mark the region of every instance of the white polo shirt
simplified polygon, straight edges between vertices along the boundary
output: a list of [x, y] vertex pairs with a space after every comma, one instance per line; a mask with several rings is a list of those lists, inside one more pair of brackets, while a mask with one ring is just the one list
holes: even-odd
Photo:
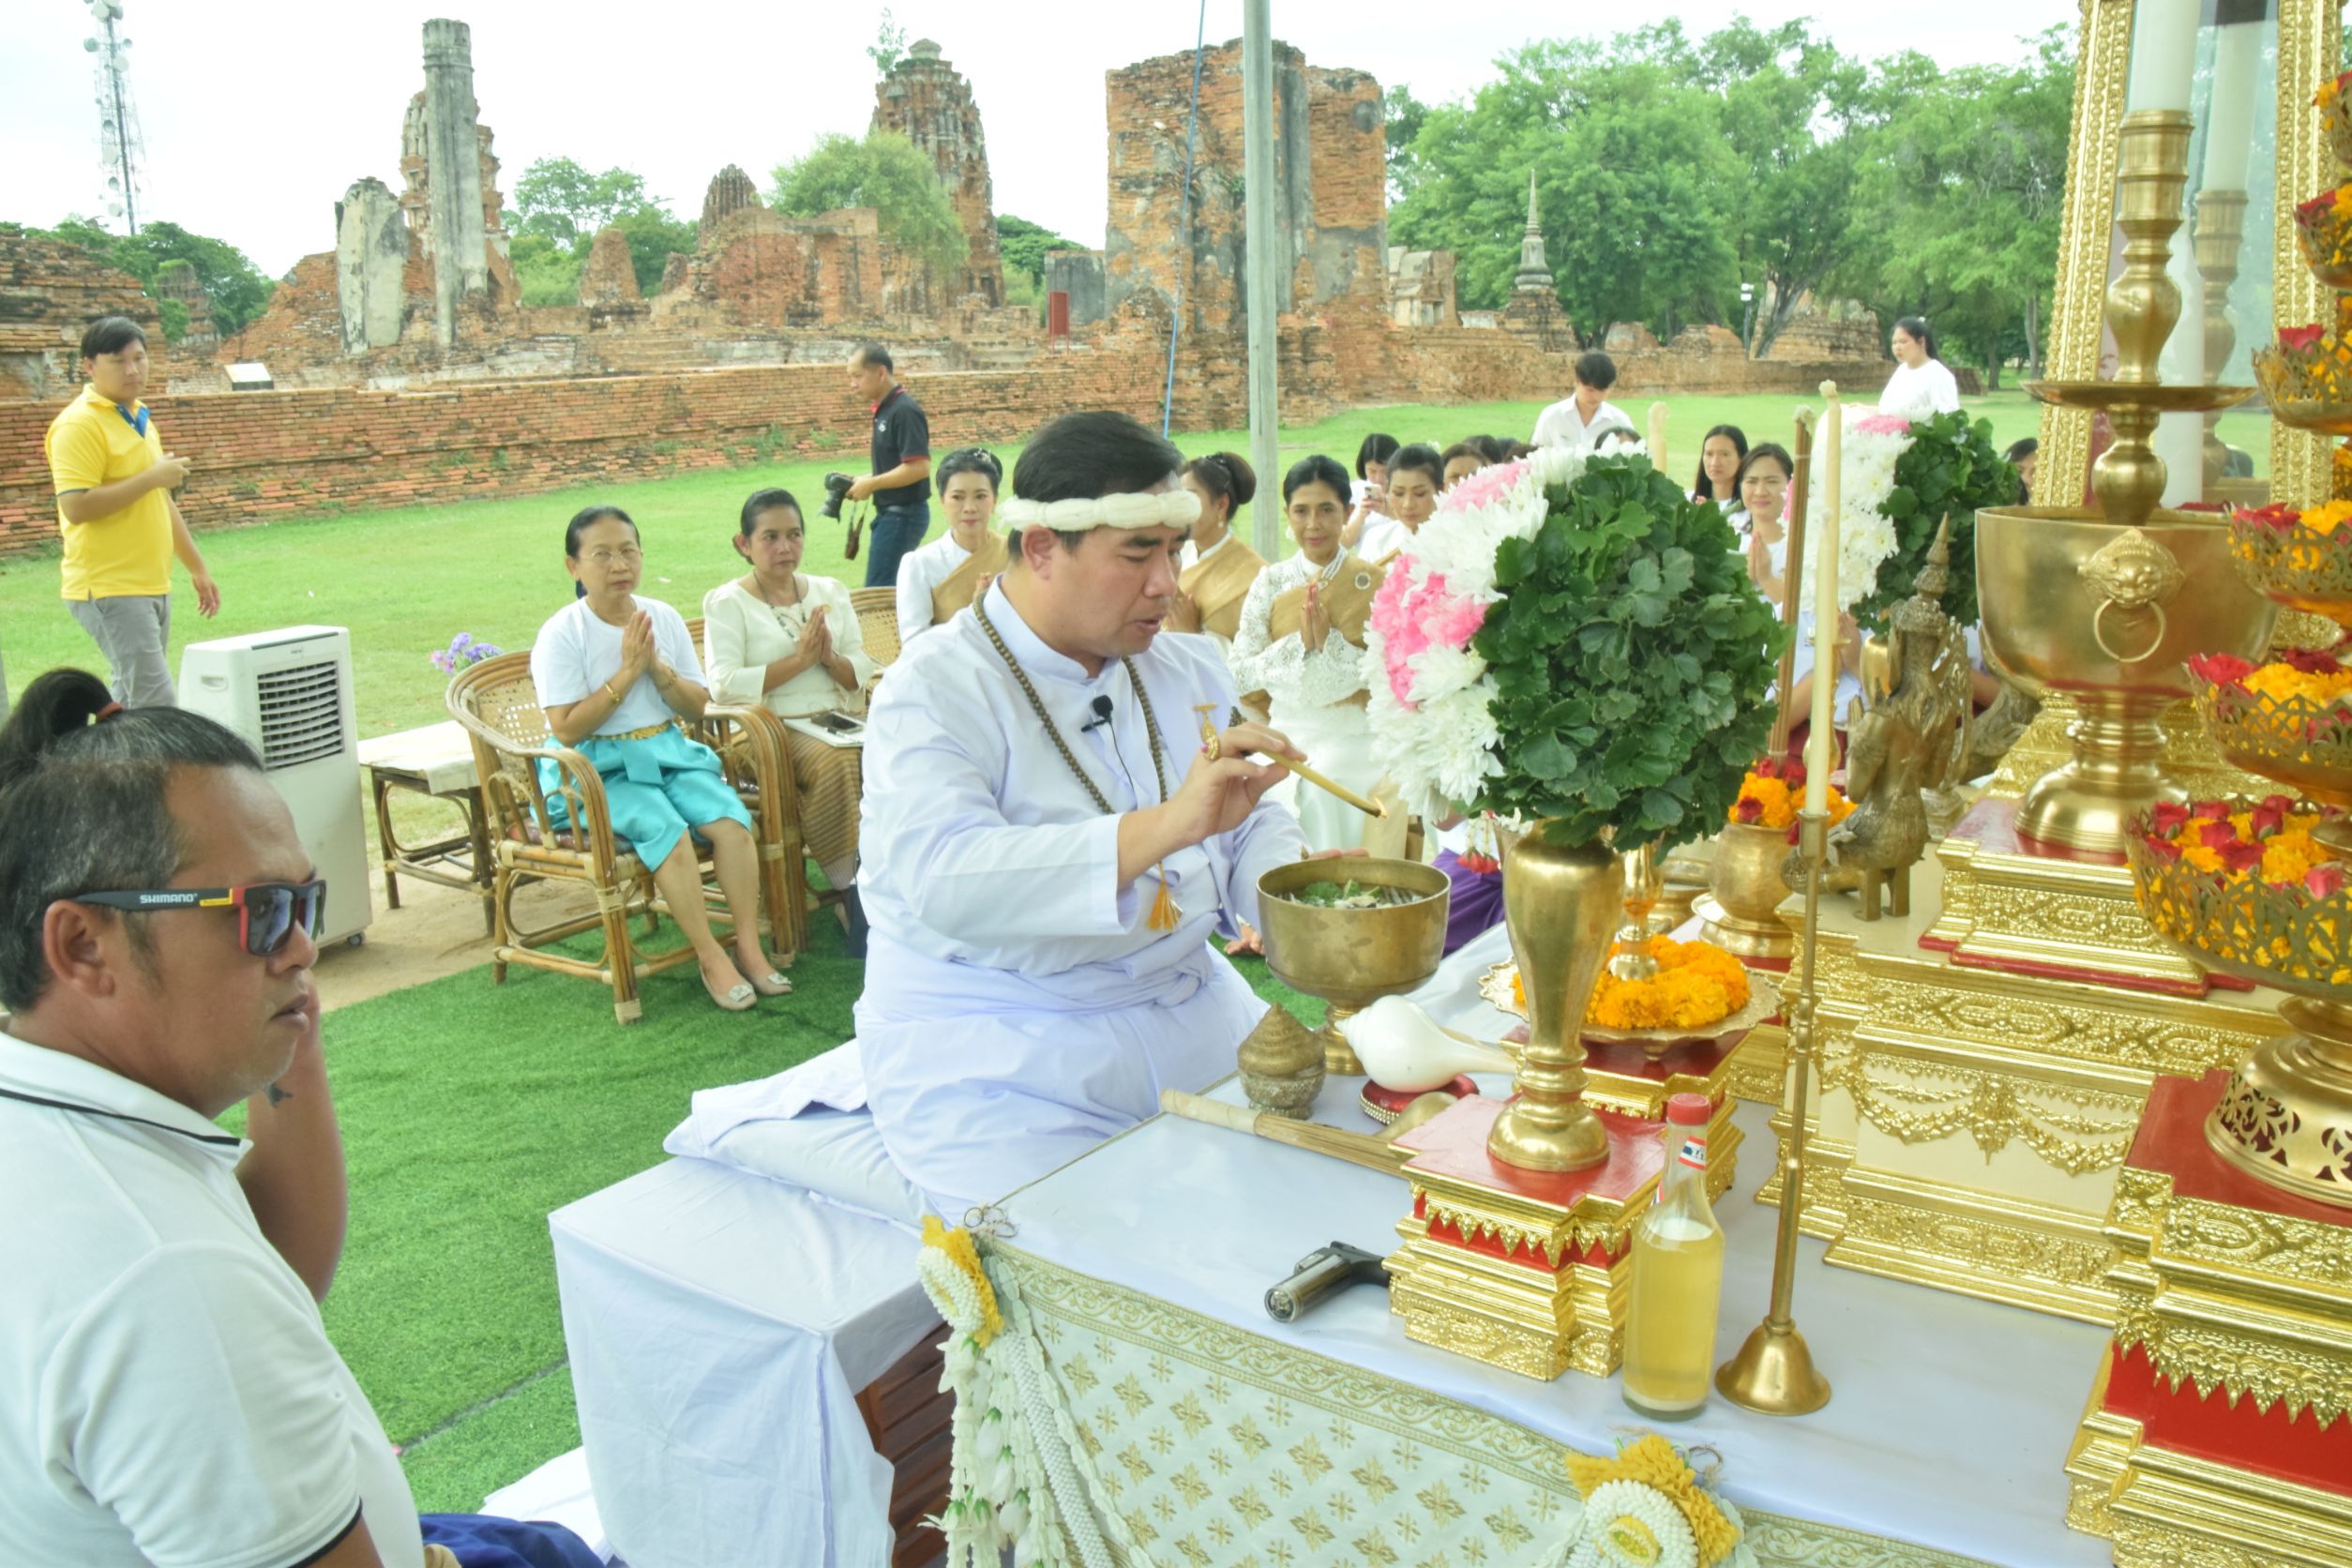
[[0, 1308], [0, 1563], [108, 1568], [288, 1568], [320, 1554], [362, 1515], [385, 1568], [421, 1568], [424, 1555], [412, 1495], [375, 1413], [329, 1342], [309, 1290], [261, 1233], [234, 1170], [247, 1145], [188, 1108], [98, 1065], [0, 1033], [0, 1255], [13, 1261]]

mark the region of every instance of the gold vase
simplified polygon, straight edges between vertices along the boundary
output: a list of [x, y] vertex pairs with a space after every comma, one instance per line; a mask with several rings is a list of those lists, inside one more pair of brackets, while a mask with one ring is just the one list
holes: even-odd
[[1548, 837], [1556, 823], [1540, 822], [1505, 851], [1504, 889], [1506, 921], [1526, 996], [1529, 1033], [1515, 1081], [1516, 1097], [1493, 1123], [1486, 1148], [1496, 1160], [1525, 1170], [1567, 1171], [1589, 1168], [1607, 1159], [1607, 1134], [1582, 1097], [1586, 1082], [1582, 1025], [1622, 906], [1624, 882], [1619, 857], [1608, 843], [1555, 844]]
[[1715, 839], [1710, 890], [1694, 900], [1692, 910], [1705, 921], [1704, 939], [1741, 957], [1787, 958], [1793, 951], [1794, 935], [1776, 912], [1790, 891], [1782, 874], [1788, 849], [1787, 831], [1748, 823], [1729, 823]]

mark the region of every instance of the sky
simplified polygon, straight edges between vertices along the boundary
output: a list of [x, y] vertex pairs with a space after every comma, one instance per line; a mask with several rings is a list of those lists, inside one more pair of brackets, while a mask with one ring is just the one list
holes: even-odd
[[[351, 8], [275, 0], [123, 0], [132, 92], [145, 148], [140, 214], [233, 242], [272, 277], [334, 243], [334, 204], [354, 180], [373, 174], [397, 191], [401, 115], [422, 83], [421, 23], [445, 13], [470, 23], [480, 119], [495, 131], [504, 190], [542, 156], [637, 171], [680, 217], [696, 217], [709, 177], [731, 161], [766, 188], [771, 170], [831, 130], [863, 134], [874, 105], [869, 60], [882, 6], [728, 1], [671, 12], [660, 3], [379, 0]], [[1201, 16], [1199, 5], [1040, 0], [986, 6], [968, 0], [891, 0], [909, 39], [932, 38], [972, 84], [988, 139], [997, 211], [1016, 213], [1089, 245], [1101, 245], [1105, 221], [1104, 72], [1146, 58], [1191, 50]], [[1459, 98], [1492, 77], [1494, 57], [1531, 38], [1612, 31], [1673, 13], [1700, 35], [1742, 13], [1765, 26], [1802, 15], [1847, 53], [1871, 58], [1913, 48], [1949, 66], [2023, 59], [2022, 37], [2077, 14], [2066, 0], [1973, 0], [1966, 6], [1894, 6], [1883, 0], [1817, 0], [1812, 4], [1688, 0], [1670, 13], [1636, 8], [1560, 8], [1604, 23], [1530, 20], [1544, 8], [1489, 0], [1407, 5], [1398, 0], [1273, 0], [1274, 32], [1316, 65], [1356, 68], [1434, 103]], [[0, 217], [47, 227], [70, 212], [102, 217], [106, 204], [85, 0], [0, 0]], [[1242, 0], [1209, 0], [1205, 33], [1212, 47], [1242, 31]]]

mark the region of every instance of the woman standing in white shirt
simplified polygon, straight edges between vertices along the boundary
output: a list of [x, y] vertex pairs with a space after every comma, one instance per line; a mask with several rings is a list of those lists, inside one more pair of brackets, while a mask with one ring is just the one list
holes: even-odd
[[902, 650], [919, 633], [942, 623], [972, 602], [1007, 563], [1007, 545], [990, 527], [1003, 472], [1000, 461], [984, 449], [967, 447], [948, 454], [934, 475], [950, 526], [948, 534], [902, 558], [896, 582], [897, 626]]
[[[1383, 573], [1345, 550], [1340, 541], [1348, 512], [1349, 479], [1345, 470], [1328, 456], [1304, 458], [1284, 476], [1283, 490], [1289, 528], [1300, 552], [1261, 571], [1244, 602], [1229, 661], [1242, 692], [1264, 691], [1271, 723], [1296, 744], [1318, 769], [1361, 793], [1370, 794], [1383, 774], [1374, 755], [1367, 718], [1364, 641], [1371, 603]], [[1319, 790], [1298, 792], [1295, 809], [1310, 850], [1351, 849], [1361, 846], [1366, 818], [1360, 811]]]
[[1910, 316], [1898, 319], [1892, 335], [1892, 349], [1899, 364], [1879, 398], [1879, 412], [1913, 420], [1922, 420], [1939, 414], [1957, 412], [1960, 406], [1957, 383], [1951, 369], [1940, 360], [1930, 326], [1923, 317]]
[[[758, 490], [744, 503], [733, 545], [752, 569], [709, 593], [703, 601], [705, 658], [715, 695], [736, 705], [762, 704], [780, 717], [807, 717], [826, 713], [863, 714], [865, 687], [875, 673], [847, 587], [835, 580], [798, 572], [805, 547], [802, 511], [789, 490]], [[862, 946], [863, 921], [854, 905], [862, 752], [788, 729], [785, 732], [804, 842], [832, 887], [850, 895], [843, 911], [853, 950]]]
[[[1767, 442], [1752, 448], [1739, 470], [1739, 489], [1744, 505], [1727, 520], [1741, 541], [1749, 572], [1777, 617], [1784, 611], [1787, 545], [1785, 517], [1794, 461], [1782, 446]], [[1804, 725], [1810, 707], [1813, 614], [1809, 605], [1801, 610], [1790, 697], [1784, 704], [1797, 726]], [[1841, 662], [1832, 709], [1842, 726], [1848, 704], [1862, 691], [1858, 672], [1847, 667], [1847, 661], [1856, 656], [1857, 636], [1852, 619], [1841, 616]]]

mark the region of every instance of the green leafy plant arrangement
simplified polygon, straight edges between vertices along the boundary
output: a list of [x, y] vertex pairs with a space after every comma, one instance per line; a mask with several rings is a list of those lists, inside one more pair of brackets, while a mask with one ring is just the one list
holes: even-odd
[[1950, 580], [1942, 608], [1959, 626], [1974, 626], [1980, 619], [1973, 555], [1974, 517], [1978, 508], [2015, 505], [2018, 480], [2016, 469], [2001, 458], [1992, 443], [1990, 422], [1955, 412], [1910, 422], [1910, 445], [1896, 460], [1893, 485], [1878, 510], [1893, 523], [1897, 548], [1880, 563], [1872, 591], [1850, 611], [1858, 624], [1884, 634], [1888, 612], [1911, 594], [1943, 517], [1951, 515]]
[[1713, 505], [1695, 505], [1683, 487], [1654, 470], [1645, 457], [1593, 459], [1572, 482], [1545, 489], [1545, 518], [1530, 537], [1503, 537], [1495, 553], [1495, 586], [1501, 596], [1472, 641], [1497, 684], [1491, 706], [1502, 772], [1485, 779], [1479, 808], [1527, 819], [1555, 819], [1554, 841], [1582, 844], [1611, 831], [1621, 846], [1655, 841], [1662, 850], [1703, 837], [1720, 827], [1749, 767], [1767, 746], [1773, 713], [1765, 699], [1787, 634], [1747, 573], [1734, 535]]

